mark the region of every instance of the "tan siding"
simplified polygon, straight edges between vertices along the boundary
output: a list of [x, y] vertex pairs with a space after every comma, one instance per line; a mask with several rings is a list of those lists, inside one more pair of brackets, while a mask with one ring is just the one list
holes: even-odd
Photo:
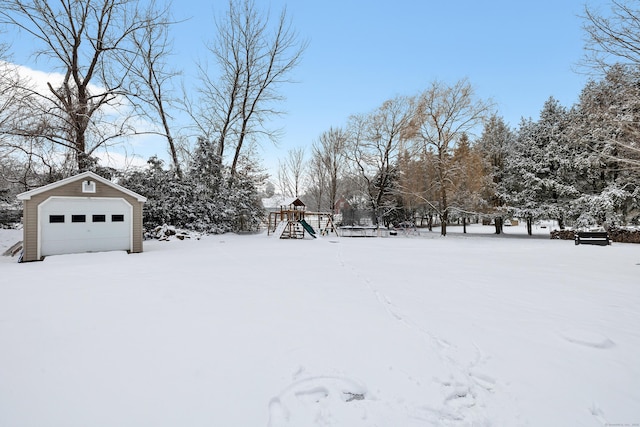
[[33, 261], [37, 260], [38, 222], [37, 214], [39, 204], [53, 196], [66, 197], [113, 197], [122, 198], [132, 205], [133, 225], [132, 234], [132, 252], [142, 252], [143, 248], [142, 215], [142, 209], [143, 203], [139, 201], [135, 198], [114, 188], [100, 182], [96, 182], [96, 193], [82, 193], [82, 179], [67, 184], [39, 194], [34, 195], [30, 200], [24, 200], [24, 207], [23, 219], [24, 229], [23, 235], [24, 243], [24, 250], [23, 261]]
[[138, 253], [143, 251], [143, 211], [142, 213], [143, 206], [143, 202], [133, 201], [133, 227], [132, 231], [133, 235], [133, 245], [132, 252]]
[[37, 207], [31, 199], [24, 202], [23, 223], [23, 261], [34, 261], [38, 260], [37, 255]]

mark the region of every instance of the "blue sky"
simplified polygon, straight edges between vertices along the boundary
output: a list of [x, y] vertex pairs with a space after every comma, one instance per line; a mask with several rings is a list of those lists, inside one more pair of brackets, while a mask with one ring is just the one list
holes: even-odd
[[[545, 101], [552, 95], [567, 107], [575, 102], [589, 76], [576, 72], [578, 62], [583, 57], [584, 37], [581, 17], [586, 2], [571, 0], [539, 0], [534, 2], [461, 0], [454, 2], [423, 0], [379, 0], [267, 1], [255, 0], [260, 7], [269, 8], [274, 18], [285, 4], [294, 27], [309, 44], [301, 63], [291, 76], [298, 82], [281, 87], [281, 92], [288, 98], [281, 106], [289, 114], [274, 121], [273, 126], [285, 132], [277, 148], [265, 142], [261, 154], [267, 167], [273, 169], [291, 147], [309, 146], [325, 129], [344, 125], [351, 114], [366, 113], [376, 108], [384, 101], [397, 95], [416, 95], [436, 79], [450, 84], [467, 77], [480, 98], [493, 101], [497, 111], [512, 127], [516, 127], [522, 117], [536, 118]], [[187, 1], [173, 4], [175, 18], [187, 20], [175, 26], [173, 30], [176, 63], [182, 66], [186, 82], [194, 82], [196, 61], [207, 56], [202, 43], [216, 36], [212, 18], [226, 9], [227, 1]], [[160, 143], [136, 146], [136, 152], [146, 158], [155, 152], [165, 157], [166, 148]], [[609, 3], [602, 0], [587, 0], [588, 5], [606, 11]]]
[[[588, 77], [576, 72], [576, 65], [583, 56], [584, 36], [581, 17], [585, 2], [570, 0], [545, 0], [533, 2], [505, 1], [475, 1], [465, 0], [453, 2], [424, 0], [368, 1], [327, 0], [321, 1], [275, 1], [259, 2], [276, 14], [285, 3], [296, 30], [310, 43], [301, 63], [292, 76], [299, 82], [281, 88], [287, 99], [283, 107], [289, 113], [275, 124], [286, 132], [278, 147], [263, 145], [265, 161], [272, 166], [293, 146], [309, 146], [328, 127], [344, 125], [349, 115], [369, 112], [393, 96], [418, 94], [436, 79], [449, 83], [468, 77], [480, 98], [493, 100], [499, 114], [514, 128], [522, 117], [537, 118], [544, 102], [552, 95], [568, 107], [575, 102]], [[195, 56], [200, 52], [199, 44], [189, 49], [195, 28], [203, 28], [203, 37], [211, 37], [209, 24], [214, 12], [225, 7], [226, 2], [197, 2], [189, 10], [193, 17], [187, 22], [188, 34], [176, 32], [176, 47]], [[588, 5], [603, 8], [607, 3], [590, 1]], [[176, 11], [178, 16], [188, 10]]]

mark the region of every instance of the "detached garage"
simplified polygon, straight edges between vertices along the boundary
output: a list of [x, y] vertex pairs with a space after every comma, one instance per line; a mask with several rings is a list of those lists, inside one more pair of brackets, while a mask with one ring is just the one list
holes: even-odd
[[22, 200], [24, 205], [23, 220], [23, 261], [38, 261], [49, 255], [91, 252], [114, 251], [142, 252], [142, 209], [146, 198], [112, 182], [92, 172], [86, 172], [18, 195], [18, 199]]

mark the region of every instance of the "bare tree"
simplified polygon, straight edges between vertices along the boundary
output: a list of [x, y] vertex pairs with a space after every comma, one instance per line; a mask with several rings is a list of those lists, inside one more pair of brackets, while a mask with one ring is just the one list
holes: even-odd
[[226, 154], [227, 140], [232, 138], [238, 122], [238, 105], [244, 66], [242, 51], [242, 44], [238, 28], [240, 24], [235, 22], [240, 18], [235, 16], [235, 9], [231, 2], [225, 20], [216, 22], [217, 30], [217, 36], [214, 43], [209, 44], [207, 48], [213, 56], [219, 69], [218, 73], [210, 70], [208, 64], [198, 63], [200, 85], [199, 90], [200, 99], [196, 106], [188, 105], [187, 109], [194, 120], [198, 131], [210, 141], [216, 144], [216, 153], [221, 159]]
[[327, 131], [323, 132], [319, 138], [312, 146], [312, 155], [316, 163], [324, 169], [324, 176], [326, 176], [326, 187], [325, 192], [327, 196], [327, 208], [329, 212], [333, 212], [335, 208], [335, 204], [337, 200], [339, 191], [339, 184], [346, 167], [346, 153], [348, 137], [347, 132], [340, 128], [331, 128]]
[[202, 107], [200, 125], [209, 136], [214, 132], [219, 156], [224, 156], [229, 145], [234, 144], [231, 166], [232, 179], [236, 172], [238, 160], [248, 138], [257, 139], [261, 136], [273, 139], [277, 138], [277, 132], [266, 128], [264, 124], [269, 117], [282, 114], [275, 106], [282, 98], [278, 91], [279, 85], [290, 81], [290, 73], [299, 63], [307, 44], [299, 39], [298, 35], [293, 29], [284, 8], [272, 27], [268, 13], [260, 11], [253, 0], [229, 0], [229, 8], [224, 19], [216, 22], [217, 34], [216, 43], [208, 47], [221, 69], [218, 79], [210, 76], [206, 66], [201, 66], [202, 98], [210, 104]]
[[349, 126], [350, 130], [350, 155], [355, 172], [363, 186], [363, 190], [375, 215], [375, 219], [378, 223], [383, 213], [381, 209], [386, 196], [390, 195], [395, 182], [395, 178], [398, 156], [405, 144], [410, 133], [414, 107], [412, 98], [399, 96], [390, 100], [385, 101], [382, 105], [367, 116], [352, 116]]
[[585, 22], [584, 29], [588, 37], [586, 45], [587, 55], [586, 64], [590, 66], [605, 70], [615, 63], [631, 64], [636, 66], [640, 65], [640, 11], [637, 1], [611, 0], [610, 14], [604, 15], [599, 11], [586, 6], [583, 18]]
[[[154, 121], [159, 118], [162, 129], [160, 133], [167, 141], [168, 146], [176, 176], [181, 179], [182, 175], [178, 153], [177, 143], [171, 130], [169, 109], [177, 100], [171, 95], [172, 81], [181, 73], [168, 68], [167, 58], [172, 54], [170, 50], [171, 44], [168, 31], [172, 23], [167, 19], [168, 7], [156, 17], [157, 12], [152, 9], [146, 13], [152, 13], [146, 20], [151, 21], [155, 20], [154, 25], [149, 25], [132, 34], [133, 43], [136, 49], [137, 59], [131, 62], [132, 85], [129, 91], [130, 97], [142, 115]], [[135, 103], [140, 100], [141, 104]]]
[[8, 47], [4, 44], [0, 44], [0, 146], [3, 146], [4, 140], [9, 132], [11, 120], [14, 114], [18, 112], [17, 105], [21, 103], [22, 97], [20, 87], [24, 84], [20, 82], [20, 76], [13, 65], [6, 61], [7, 51]]
[[484, 191], [488, 184], [491, 178], [485, 172], [483, 161], [480, 150], [472, 144], [465, 132], [460, 137], [453, 152], [452, 161], [452, 174], [453, 182], [450, 206], [455, 209], [455, 214], [458, 219], [462, 219], [465, 234], [467, 220], [475, 216], [482, 211], [486, 211], [487, 204]]
[[15, 134], [31, 138], [42, 138], [68, 151], [75, 161], [79, 170], [85, 170], [92, 165], [91, 157], [98, 148], [106, 146], [110, 141], [129, 132], [126, 121], [115, 121], [113, 112], [125, 103], [127, 80], [130, 76], [131, 54], [137, 52], [131, 37], [156, 24], [162, 13], [140, 12], [137, 0], [61, 0], [55, 3], [43, 0], [0, 0], [0, 21], [26, 33], [34, 38], [34, 56], [48, 59], [63, 76], [62, 82], [47, 81], [47, 90], [37, 94], [41, 108], [40, 116], [24, 122], [28, 125], [16, 130]]
[[412, 212], [420, 216], [421, 225], [424, 225], [424, 219], [427, 219], [428, 230], [432, 232], [434, 215], [437, 214], [437, 200], [438, 198], [434, 175], [434, 155], [430, 152], [412, 152], [409, 147], [400, 154], [398, 165], [398, 187], [397, 191], [402, 198], [403, 205], [407, 211]]
[[320, 157], [312, 156], [308, 165], [308, 177], [309, 187], [307, 191], [307, 197], [310, 198], [315, 205], [316, 211], [321, 211], [325, 201], [327, 184], [328, 180], [327, 171]]
[[302, 183], [304, 175], [304, 163], [305, 151], [303, 147], [289, 149], [285, 160], [279, 162], [278, 177], [278, 181], [281, 193], [285, 196], [298, 198], [301, 194], [302, 188]]
[[418, 99], [413, 124], [414, 140], [417, 144], [416, 148], [426, 154], [430, 150], [434, 151], [436, 172], [435, 176], [439, 194], [439, 213], [442, 225], [441, 234], [446, 236], [446, 226], [449, 219], [449, 194], [453, 183], [451, 174], [453, 150], [463, 134], [472, 132], [483, 120], [489, 112], [489, 104], [476, 99], [471, 84], [464, 78], [451, 86], [438, 81], [433, 82], [430, 87], [421, 94]]
[[[585, 6], [584, 21], [584, 29], [587, 35], [585, 64], [589, 67], [594, 68], [605, 75], [605, 80], [614, 75], [626, 75], [634, 79], [640, 69], [640, 9], [638, 1], [611, 0], [610, 14], [605, 15], [594, 9]], [[640, 133], [634, 116], [629, 113], [635, 109], [630, 107], [627, 114], [622, 114], [612, 119], [612, 124], [623, 129], [626, 139], [612, 138], [609, 142], [619, 148], [614, 156], [607, 154], [608, 158], [619, 162], [629, 168], [636, 169], [640, 168], [640, 147], [638, 143]], [[626, 100], [629, 106], [637, 102], [637, 87], [630, 86], [632, 93]]]
[[37, 136], [25, 138], [16, 137], [16, 130], [21, 128], [25, 122], [36, 123], [39, 112], [37, 108], [38, 102], [33, 87], [20, 70], [19, 66], [9, 62], [8, 45], [1, 44], [0, 49], [0, 178], [14, 187], [24, 191], [36, 186], [48, 183], [52, 179], [60, 177], [54, 175], [59, 169], [58, 165], [59, 161], [56, 157], [51, 143]]

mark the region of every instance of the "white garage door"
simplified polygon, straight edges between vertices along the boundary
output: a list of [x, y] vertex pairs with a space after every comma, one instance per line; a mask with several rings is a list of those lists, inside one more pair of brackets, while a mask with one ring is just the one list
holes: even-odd
[[130, 250], [132, 243], [132, 206], [122, 198], [59, 198], [53, 197], [43, 202], [39, 207], [39, 242], [40, 256], [75, 253], [123, 250]]

